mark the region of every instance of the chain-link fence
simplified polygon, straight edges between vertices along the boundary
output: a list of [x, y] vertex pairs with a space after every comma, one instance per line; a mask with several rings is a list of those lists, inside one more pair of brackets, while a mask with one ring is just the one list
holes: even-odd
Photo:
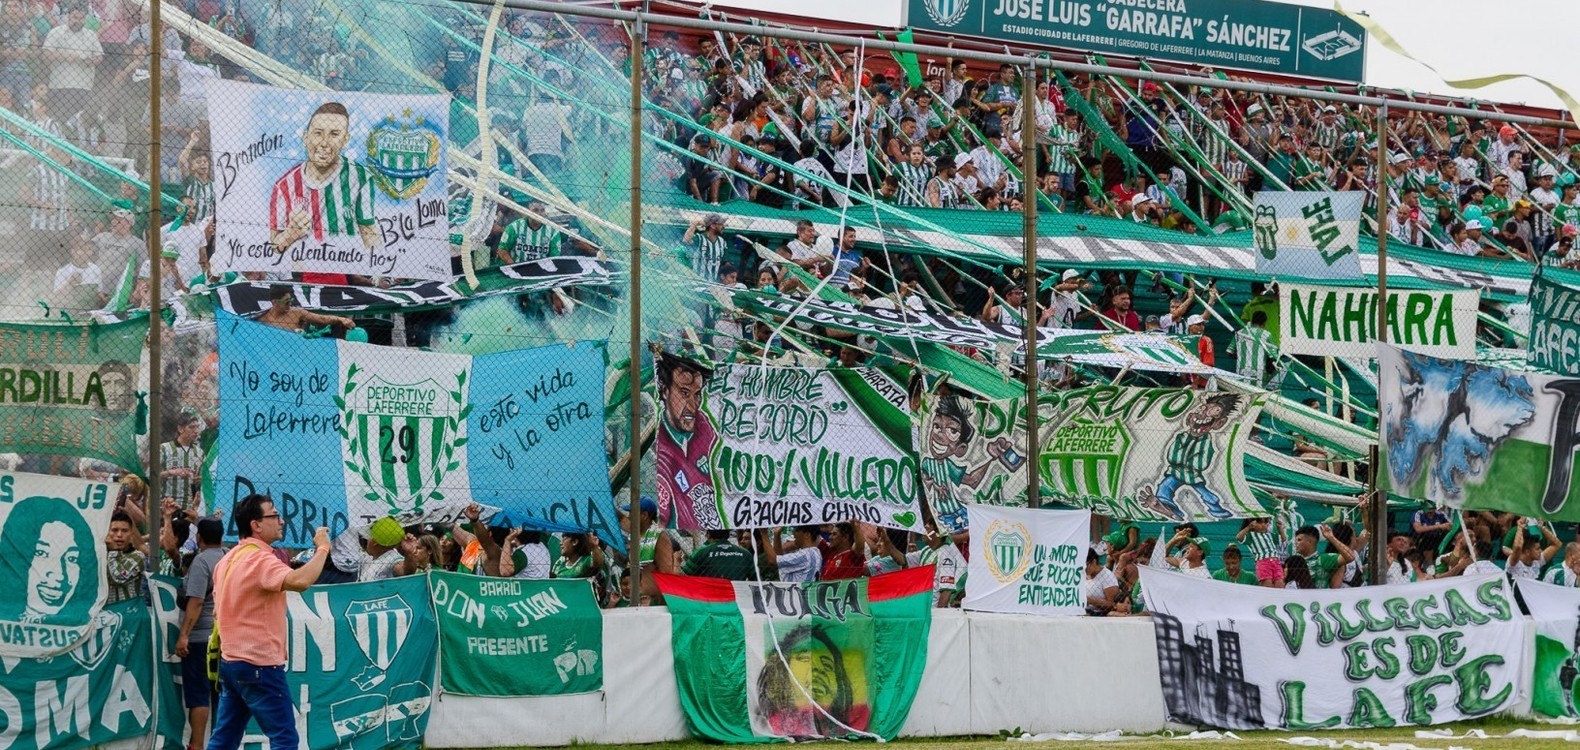
[[[654, 501], [635, 556], [668, 573], [701, 539], [655, 529], [785, 528], [849, 520], [917, 535], [872, 533], [852, 546], [920, 552], [928, 537], [966, 534], [966, 503], [1092, 506], [1112, 562], [1142, 556], [1155, 524], [1194, 522], [1218, 542], [1241, 537], [1238, 519], [1278, 517], [1287, 534], [1320, 518], [1358, 520], [1377, 427], [1374, 243], [1381, 227], [1391, 256], [1389, 338], [1471, 357], [1522, 347], [1528, 262], [1571, 265], [1576, 175], [1563, 142], [1485, 119], [1380, 112], [1369, 106], [1123, 76], [988, 66], [970, 55], [894, 53], [718, 24], [709, 29], [467, 3], [336, 0], [165, 4], [160, 74], [153, 74], [147, 7], [133, 1], [51, 6], [9, 1], [0, 46], [0, 222], [13, 228], [0, 279], [6, 320], [47, 325], [137, 319], [159, 289], [161, 386], [153, 418], [163, 479], [148, 496], [194, 516], [223, 511], [246, 493], [270, 493], [286, 518], [287, 546], [304, 546], [318, 524], [356, 536], [385, 514], [441, 541], [450, 561], [504, 575], [563, 563], [584, 574], [597, 554], [611, 602], [625, 558], [628, 490]], [[1356, 269], [1348, 281], [1301, 287], [1258, 269], [1259, 191], [1361, 192], [1366, 210], [1349, 218]], [[13, 463], [32, 471], [100, 476], [146, 472], [103, 455], [80, 462], [21, 451]], [[498, 536], [452, 531], [474, 501]], [[1023, 209], [1034, 202], [1036, 271], [1027, 279]], [[641, 120], [632, 138], [632, 75], [640, 72]], [[1029, 310], [1041, 329], [1033, 357], [1023, 345]], [[1026, 412], [1040, 414], [1038, 445], [1025, 441]], [[1505, 521], [1475, 519], [1479, 535], [1496, 537]], [[139, 415], [146, 384], [119, 400]], [[561, 557], [543, 532], [572, 534]], [[157, 103], [158, 163], [148, 133]]]

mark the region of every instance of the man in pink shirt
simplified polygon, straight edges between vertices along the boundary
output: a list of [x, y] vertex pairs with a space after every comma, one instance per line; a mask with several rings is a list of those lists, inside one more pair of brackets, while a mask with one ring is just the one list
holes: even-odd
[[218, 562], [214, 575], [215, 629], [221, 635], [220, 691], [213, 731], [209, 739], [208, 750], [237, 750], [250, 718], [255, 719], [275, 750], [296, 750], [299, 743], [293, 705], [285, 677], [287, 618], [286, 591], [305, 591], [320, 575], [331, 550], [328, 529], [320, 526], [314, 534], [315, 553], [308, 563], [294, 570], [276, 556], [271, 545], [282, 538], [284, 523], [270, 498], [253, 493], [235, 505], [234, 518], [241, 542]]

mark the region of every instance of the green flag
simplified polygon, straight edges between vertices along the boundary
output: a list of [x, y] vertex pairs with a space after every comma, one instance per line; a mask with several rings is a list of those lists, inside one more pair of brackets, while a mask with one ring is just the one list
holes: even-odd
[[6, 451], [98, 458], [133, 472], [143, 471], [135, 440], [140, 359], [149, 324], [145, 315], [127, 321], [111, 324], [0, 324], [0, 431]]
[[[296, 705], [301, 747], [305, 750], [416, 750], [421, 747], [433, 697], [438, 635], [426, 577], [414, 575], [384, 580], [313, 587], [302, 593], [288, 593], [288, 621], [285, 628], [289, 658], [285, 668], [290, 694]], [[179, 623], [179, 613], [170, 611], [178, 598], [156, 579], [153, 598], [161, 623]], [[181, 736], [181, 727], [167, 724], [172, 720], [184, 720], [178, 712], [160, 711], [162, 746]], [[249, 734], [260, 734], [255, 723], [249, 725]], [[174, 638], [164, 626], [165, 639]]]
[[585, 693], [602, 690], [602, 616], [588, 579], [534, 580], [504, 579], [434, 571], [430, 588], [437, 616], [443, 657], [440, 678], [444, 691], [454, 694], [496, 697]]
[[908, 715], [926, 662], [934, 572], [930, 565], [868, 578], [802, 583], [758, 583], [655, 574], [671, 614], [675, 670], [682, 706], [692, 733], [709, 740], [732, 743], [821, 738], [895, 738]]
[[6, 716], [5, 747], [17, 749], [77, 750], [147, 736], [155, 690], [152, 632], [148, 607], [140, 598], [107, 606], [96, 615], [90, 635], [64, 657], [8, 660], [0, 681], [0, 702]]

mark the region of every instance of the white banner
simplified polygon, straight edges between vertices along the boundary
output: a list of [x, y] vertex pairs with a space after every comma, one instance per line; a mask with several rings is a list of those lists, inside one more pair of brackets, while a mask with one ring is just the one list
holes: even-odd
[[1256, 193], [1253, 226], [1256, 272], [1271, 276], [1320, 279], [1361, 279], [1362, 273], [1358, 252], [1359, 228], [1364, 196], [1361, 192], [1324, 192], [1263, 190]]
[[[1326, 287], [1279, 284], [1281, 351], [1288, 354], [1362, 358], [1376, 358], [1377, 290], [1358, 287]], [[1476, 289], [1447, 292], [1419, 290], [1394, 290], [1389, 292], [1387, 342], [1436, 357], [1474, 359], [1480, 293]]]
[[1172, 721], [1234, 729], [1282, 728], [1295, 731], [1439, 724], [1495, 714], [1516, 705], [1525, 663], [1524, 624], [1505, 578], [1500, 575], [1458, 577], [1403, 585], [1331, 590], [1286, 590], [1230, 584], [1142, 567], [1142, 588], [1154, 623], [1163, 692]]
[[10, 472], [0, 474], [0, 657], [38, 658], [68, 653], [87, 637], [107, 598], [105, 539], [117, 498], [116, 485], [71, 478]]
[[213, 79], [207, 82], [213, 175], [207, 189], [217, 221], [211, 268], [216, 273], [231, 271], [344, 274], [399, 279], [447, 280], [451, 278], [445, 149], [448, 137], [449, 96], [304, 91]]
[[1535, 661], [1533, 668], [1532, 712], [1557, 718], [1580, 718], [1576, 703], [1575, 690], [1580, 679], [1580, 588], [1575, 588], [1575, 575], [1566, 568], [1561, 566], [1564, 585], [1521, 579], [1516, 581], [1519, 592], [1536, 626]]
[[1084, 569], [1089, 542], [1091, 512], [1087, 510], [1047, 510], [967, 505], [971, 530], [968, 570], [963, 608], [970, 610], [1055, 615], [1082, 615], [1086, 609], [1083, 591]]

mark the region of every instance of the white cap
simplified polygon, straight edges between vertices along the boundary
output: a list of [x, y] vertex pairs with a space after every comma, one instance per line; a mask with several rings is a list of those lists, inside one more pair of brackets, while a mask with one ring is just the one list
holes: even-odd
[[1198, 325], [1204, 325], [1206, 320], [1200, 315], [1192, 315], [1187, 318], [1186, 323], [1187, 328]]
[[1557, 177], [1557, 170], [1550, 164], [1544, 163], [1537, 169], [1537, 174], [1538, 178], [1545, 177]]
[[1075, 269], [1066, 269], [1061, 276], [1061, 281], [1067, 281], [1073, 278], [1077, 278], [1081, 276], [1081, 273]]
[[1390, 164], [1399, 164], [1411, 161], [1411, 157], [1407, 154], [1402, 152], [1395, 152], [1390, 158]]
[[1481, 230], [1485, 228], [1481, 220], [1477, 219], [1467, 221], [1465, 226], [1466, 230]]
[[1144, 193], [1139, 193], [1131, 199], [1131, 206], [1138, 206], [1144, 203], [1152, 202], [1152, 198], [1148, 195]]
[[955, 156], [954, 162], [957, 169], [971, 162], [971, 156], [966, 153], [960, 153]]
[[1247, 116], [1259, 113], [1263, 111], [1263, 108], [1260, 103], [1253, 103], [1247, 108], [1246, 112]]

